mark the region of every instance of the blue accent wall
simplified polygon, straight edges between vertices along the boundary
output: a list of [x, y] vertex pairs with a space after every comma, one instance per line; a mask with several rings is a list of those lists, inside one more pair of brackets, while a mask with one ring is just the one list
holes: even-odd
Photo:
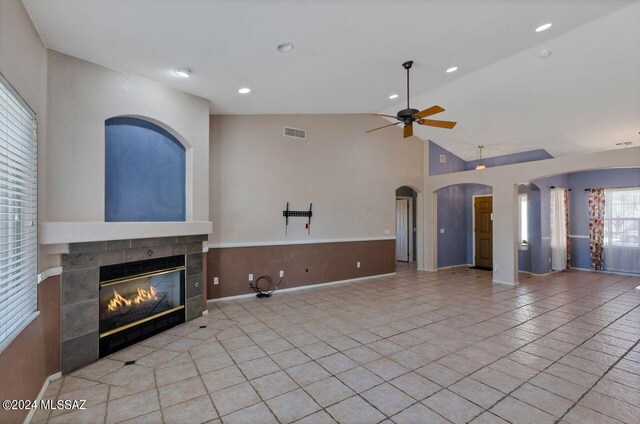
[[186, 209], [185, 205], [186, 177], [185, 148], [174, 136], [157, 125], [141, 119], [125, 117], [110, 118], [105, 124], [105, 222], [136, 222], [185, 221]]
[[[545, 149], [538, 149], [529, 151], [505, 155], [492, 157], [484, 159], [481, 161], [488, 167], [500, 166], [518, 163], [528, 162], [554, 158]], [[473, 170], [480, 163], [480, 159], [476, 160], [466, 161], [466, 170]]]

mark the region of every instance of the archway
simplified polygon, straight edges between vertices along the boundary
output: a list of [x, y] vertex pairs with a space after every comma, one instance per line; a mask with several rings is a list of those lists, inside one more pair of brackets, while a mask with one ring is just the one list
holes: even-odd
[[[423, 270], [423, 249], [424, 245], [423, 240], [423, 194], [416, 186], [405, 184], [395, 188], [394, 204], [395, 224], [392, 235], [396, 241], [396, 263], [398, 266], [398, 270], [413, 269]], [[399, 237], [399, 230], [404, 233], [404, 237]], [[398, 221], [407, 218], [402, 224]], [[398, 213], [404, 211], [404, 217]], [[402, 247], [405, 249], [398, 249]]]

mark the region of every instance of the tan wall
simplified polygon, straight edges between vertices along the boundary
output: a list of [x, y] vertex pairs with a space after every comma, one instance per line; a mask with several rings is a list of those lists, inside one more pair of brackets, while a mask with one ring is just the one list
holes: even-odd
[[[367, 134], [365, 131], [389, 122], [373, 115], [353, 114], [349, 115], [293, 115], [212, 116], [210, 126], [211, 187], [210, 210], [214, 229], [208, 240], [215, 247], [239, 243], [315, 241], [350, 238], [377, 238], [395, 235], [395, 190], [402, 185], [410, 185], [421, 191], [424, 142], [416, 138], [403, 140], [400, 128], [390, 128]], [[286, 235], [282, 212], [288, 202], [293, 210], [306, 210], [312, 201], [314, 214], [309, 235], [304, 227], [306, 220], [302, 218], [292, 218]], [[282, 136], [284, 126], [307, 130], [308, 140], [302, 141]]]
[[209, 102], [204, 99], [172, 89], [148, 80], [119, 72], [56, 52], [48, 51], [48, 104], [50, 125], [47, 132], [50, 149], [47, 159], [48, 166], [44, 177], [47, 181], [46, 201], [47, 205], [45, 221], [104, 221], [104, 198], [105, 120], [112, 117], [126, 115], [143, 117], [163, 124], [182, 142], [187, 144], [187, 221], [209, 221], [208, 153], [209, 145]]
[[[254, 291], [249, 287], [248, 274], [254, 274], [254, 280], [263, 275], [269, 275], [275, 284], [279, 283], [279, 270], [285, 271], [285, 277], [281, 286], [282, 289], [390, 273], [395, 272], [395, 240], [380, 240], [374, 241], [327, 243], [212, 249], [207, 253], [207, 291], [209, 299], [252, 293]], [[219, 285], [213, 285], [213, 277], [219, 277]], [[357, 268], [356, 264], [359, 260], [361, 267]]]
[[[35, 399], [48, 376], [60, 371], [60, 332], [59, 328], [60, 316], [59, 277], [52, 277], [38, 285], [38, 299], [40, 315], [23, 330], [16, 337], [0, 354], [0, 399]], [[0, 5], [0, 71], [9, 82], [36, 113], [38, 122], [38, 151], [39, 157], [38, 172], [42, 176], [45, 171], [47, 148], [46, 130], [47, 126], [46, 93], [47, 53], [20, 0], [1, 0]], [[0, 410], [0, 423], [22, 423], [28, 411], [8, 411]], [[46, 191], [46, 179], [40, 178], [38, 183], [39, 197], [39, 211], [43, 211], [46, 207], [44, 192]], [[48, 266], [40, 254], [39, 265], [41, 271]]]
[[[16, 337], [0, 354], [0, 371], [2, 383], [0, 387], [0, 400], [11, 399], [34, 400], [48, 377], [60, 371], [60, 276], [53, 276], [38, 285], [38, 307], [40, 315], [23, 330]], [[24, 410], [6, 411], [0, 408], [0, 423], [22, 423], [28, 411]]]

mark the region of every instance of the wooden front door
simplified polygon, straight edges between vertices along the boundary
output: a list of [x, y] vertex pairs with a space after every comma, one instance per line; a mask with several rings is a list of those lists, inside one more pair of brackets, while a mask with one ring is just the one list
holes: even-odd
[[474, 230], [475, 236], [475, 266], [487, 268], [492, 268], [493, 264], [492, 249], [493, 251], [492, 234], [492, 196], [483, 196], [481, 197], [475, 197], [474, 206], [475, 226]]

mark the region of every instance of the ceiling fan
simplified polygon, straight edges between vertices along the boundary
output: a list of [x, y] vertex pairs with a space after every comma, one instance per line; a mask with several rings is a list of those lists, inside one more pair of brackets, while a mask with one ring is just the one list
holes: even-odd
[[375, 115], [397, 119], [398, 122], [390, 124], [367, 131], [365, 132], [367, 133], [388, 127], [397, 125], [403, 123], [404, 127], [403, 137], [406, 138], [413, 135], [413, 124], [414, 122], [420, 125], [430, 126], [447, 129], [452, 129], [456, 124], [456, 122], [427, 119], [424, 119], [428, 117], [445, 111], [445, 109], [436, 105], [421, 111], [409, 107], [409, 71], [413, 65], [413, 61], [407, 61], [401, 65], [406, 69], [407, 75], [407, 108], [399, 111], [396, 116], [381, 114], [377, 114]]

